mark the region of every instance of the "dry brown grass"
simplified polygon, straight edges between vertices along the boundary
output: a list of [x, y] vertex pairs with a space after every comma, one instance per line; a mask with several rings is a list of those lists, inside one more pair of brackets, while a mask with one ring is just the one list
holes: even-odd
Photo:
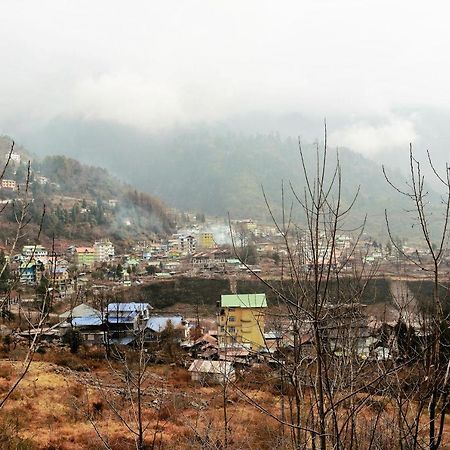
[[[82, 363], [82, 358], [63, 352], [53, 355], [42, 355], [40, 360], [33, 363], [29, 372], [2, 412], [0, 419], [0, 449], [57, 449], [66, 450], [103, 448], [89, 419], [94, 421], [113, 449], [135, 448], [133, 438], [109, 407], [108, 399], [114, 399], [124, 417], [133, 417], [129, 400], [122, 394], [97, 389], [92, 380], [96, 379], [109, 384], [113, 383], [110, 372], [103, 366], [98, 370], [87, 360], [88, 372], [69, 369]], [[165, 392], [162, 396], [154, 392], [144, 398], [144, 421], [149, 424], [146, 438], [149, 445], [154, 440], [161, 449], [196, 449], [207, 442], [214, 446], [223, 443], [223, 393], [220, 386], [200, 386], [191, 382], [187, 370], [172, 366], [152, 366], [150, 370], [150, 385]], [[284, 441], [281, 427], [277, 422], [258, 411], [243, 398], [239, 391], [230, 387], [227, 404], [229, 420], [230, 449], [266, 450], [276, 448], [290, 448], [288, 442]], [[381, 448], [395, 449], [392, 426], [394, 414], [393, 406], [384, 398], [374, 398], [359, 414], [361, 425], [359, 432], [362, 440], [371, 428], [372, 419], [378, 412], [382, 412], [382, 425], [377, 436]], [[279, 398], [269, 389], [259, 387], [265, 372], [256, 371], [245, 383], [239, 381], [239, 386], [255, 401], [280, 417]], [[14, 378], [15, 370], [10, 361], [0, 361], [0, 389]], [[285, 437], [289, 439], [289, 431], [285, 429]]]

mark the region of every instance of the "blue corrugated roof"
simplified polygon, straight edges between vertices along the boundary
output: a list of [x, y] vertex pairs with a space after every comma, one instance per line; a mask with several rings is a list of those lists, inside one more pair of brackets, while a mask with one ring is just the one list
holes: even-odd
[[170, 320], [173, 326], [177, 326], [181, 324], [183, 319], [182, 316], [177, 316], [154, 316], [149, 318], [146, 325], [147, 328], [154, 331], [159, 332], [165, 329], [169, 320]]
[[108, 316], [108, 323], [114, 324], [133, 323], [137, 313], [131, 313], [125, 316], [118, 316], [112, 315]]
[[148, 303], [143, 303], [132, 302], [128, 303], [112, 303], [108, 304], [108, 312], [118, 312], [116, 311], [123, 312], [129, 311], [132, 312], [138, 312], [143, 311], [147, 309], [152, 309], [151, 305]]
[[94, 326], [98, 326], [102, 324], [102, 321], [100, 317], [94, 316], [89, 316], [85, 317], [81, 317], [73, 318], [72, 321], [72, 325], [75, 327]]

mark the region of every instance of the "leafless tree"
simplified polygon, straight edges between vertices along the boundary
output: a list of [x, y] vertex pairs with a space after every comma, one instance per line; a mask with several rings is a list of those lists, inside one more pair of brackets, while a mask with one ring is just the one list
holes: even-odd
[[[155, 449], [160, 448], [160, 441], [166, 419], [162, 413], [166, 405], [164, 382], [149, 371], [150, 357], [145, 348], [145, 329], [136, 329], [134, 336], [135, 347], [131, 350], [112, 345], [106, 355], [106, 359], [110, 374], [110, 382], [97, 378], [95, 384], [112, 413], [123, 426], [127, 434], [134, 442], [136, 450]], [[95, 416], [88, 411], [87, 416], [103, 445], [107, 449], [112, 448], [108, 438], [108, 431], [101, 428], [96, 421]], [[151, 427], [153, 418], [148, 416], [150, 410], [156, 411], [156, 423]]]
[[[432, 294], [422, 318], [423, 345], [423, 354], [416, 358], [418, 362], [414, 371], [408, 379], [413, 381], [415, 388], [405, 386], [405, 383], [399, 383], [402, 401], [398, 403], [398, 410], [404, 438], [402, 444], [409, 443], [411, 448], [427, 448], [435, 450], [443, 445], [444, 430], [446, 415], [449, 404], [449, 390], [450, 356], [445, 334], [449, 326], [448, 290], [441, 267], [446, 255], [448, 244], [450, 202], [450, 169], [447, 163], [442, 174], [436, 169], [428, 151], [428, 162], [432, 174], [441, 187], [441, 197], [439, 206], [431, 201], [421, 163], [417, 160], [410, 144], [409, 159], [409, 177], [404, 186], [397, 185], [391, 179], [383, 166], [384, 177], [394, 190], [410, 202], [411, 207], [408, 211], [412, 217], [412, 225], [418, 229], [422, 241], [428, 252], [430, 262], [415, 255], [406, 254], [393, 237], [387, 211], [386, 221], [392, 244], [405, 259], [420, 269], [432, 283]], [[440, 207], [440, 213], [436, 210]]]
[[[304, 189], [299, 193], [290, 182], [288, 190], [282, 183], [281, 194], [281, 219], [277, 218], [265, 193], [264, 198], [276, 228], [283, 239], [285, 256], [281, 262], [283, 270], [280, 281], [266, 280], [257, 273], [252, 272], [276, 298], [281, 312], [277, 318], [280, 341], [275, 352], [268, 352], [271, 365], [277, 368], [280, 380], [280, 399], [279, 412], [265, 408], [237, 386], [239, 391], [255, 408], [279, 422], [290, 435], [291, 447], [297, 449], [328, 449], [377, 448], [377, 438], [388, 414], [382, 409], [376, 414], [359, 414], [369, 408], [376, 391], [382, 394], [385, 381], [400, 369], [369, 357], [369, 344], [365, 343], [367, 324], [362, 301], [365, 292], [376, 271], [376, 266], [367, 266], [360, 243], [365, 221], [355, 228], [349, 229], [352, 208], [358, 196], [358, 190], [350, 201], [345, 202], [342, 196], [343, 178], [338, 151], [334, 164], [330, 164], [326, 126], [323, 147], [316, 146], [315, 165], [312, 169], [307, 164], [304, 151], [299, 142], [300, 171], [304, 180]], [[352, 235], [352, 243], [343, 248], [340, 242], [341, 235]]]
[[[16, 224], [15, 223], [16, 230], [6, 259], [3, 265], [0, 269], [0, 276], [4, 273], [11, 258], [16, 249], [19, 242], [26, 236], [28, 232], [27, 228], [31, 220], [29, 213], [29, 208], [32, 201], [30, 189], [30, 185], [31, 165], [28, 161], [26, 179], [24, 185], [18, 187], [17, 198], [10, 204], [6, 204], [0, 209], [0, 213], [4, 212], [7, 206], [12, 208]], [[0, 411], [26, 375], [30, 367], [39, 344], [42, 329], [47, 319], [48, 311], [46, 300], [45, 298], [41, 305], [37, 315], [34, 319], [25, 317], [28, 322], [29, 336], [29, 345], [25, 355], [21, 362], [21, 366], [15, 379], [7, 391], [0, 399]], [[15, 145], [13, 141], [12, 143], [0, 176], [0, 183], [4, 177], [7, 169], [10, 164]], [[20, 274], [17, 274], [11, 281], [9, 289], [10, 291], [16, 288], [19, 282]], [[44, 205], [37, 235], [38, 240], [42, 230], [43, 221], [45, 214], [45, 207]], [[0, 302], [0, 310], [4, 303], [8, 301], [9, 297], [7, 294]], [[29, 258], [28, 264], [33, 259], [34, 253]]]

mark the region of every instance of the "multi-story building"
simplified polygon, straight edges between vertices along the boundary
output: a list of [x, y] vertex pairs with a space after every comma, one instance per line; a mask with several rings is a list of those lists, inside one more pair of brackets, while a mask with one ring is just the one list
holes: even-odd
[[47, 262], [48, 256], [48, 250], [44, 247], [41, 245], [25, 245], [22, 249], [22, 254], [25, 258], [30, 259], [28, 258], [33, 258], [42, 262]]
[[193, 254], [191, 259], [193, 267], [201, 269], [224, 268], [226, 262], [229, 257], [230, 259], [230, 251], [224, 250], [218, 248], [210, 251], [200, 252]]
[[80, 267], [86, 266], [84, 267], [91, 267], [95, 264], [97, 256], [96, 250], [92, 247], [76, 247], [74, 253], [76, 265]]
[[257, 224], [251, 219], [246, 219], [242, 220], [239, 220], [235, 222], [235, 225], [241, 229], [242, 229], [248, 232], [255, 233], [255, 232], [257, 229]]
[[207, 249], [211, 249], [215, 247], [216, 245], [213, 233], [207, 232], [202, 232], [198, 234], [197, 243], [197, 248]]
[[8, 189], [15, 190], [17, 186], [17, 184], [15, 180], [2, 179], [0, 185], [1, 188], [4, 189]]
[[26, 284], [32, 284], [39, 283], [41, 278], [41, 266], [37, 264], [37, 262], [33, 259], [28, 259], [20, 264], [19, 269], [19, 278], [21, 283]]
[[265, 310], [267, 307], [267, 303], [265, 294], [237, 294], [233, 295], [222, 295], [217, 316], [218, 330], [218, 339], [219, 347], [224, 348], [238, 344], [253, 350], [258, 351], [264, 347], [264, 336]]
[[[21, 158], [20, 154], [15, 152], [11, 152], [10, 156], [10, 160], [15, 163], [18, 164], [20, 164], [21, 160]], [[9, 156], [6, 156], [6, 160], [8, 157]]]
[[70, 282], [69, 272], [68, 271], [66, 267], [61, 267], [57, 266], [49, 275], [51, 277], [51, 281], [58, 290], [62, 291], [66, 290]]
[[180, 252], [186, 254], [191, 254], [195, 252], [196, 244], [196, 242], [195, 238], [191, 235], [182, 235], [178, 237], [178, 244]]
[[103, 239], [95, 242], [93, 248], [95, 249], [97, 262], [101, 262], [108, 261], [114, 258], [115, 254], [115, 249], [112, 243], [107, 239]]

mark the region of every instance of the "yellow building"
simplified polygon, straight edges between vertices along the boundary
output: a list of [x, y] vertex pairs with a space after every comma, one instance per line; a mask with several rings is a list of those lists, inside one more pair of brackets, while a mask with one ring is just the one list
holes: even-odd
[[218, 341], [220, 347], [224, 347], [234, 344], [240, 344], [253, 350], [257, 351], [264, 347], [264, 336], [265, 310], [267, 307], [267, 303], [265, 294], [237, 294], [235, 295], [222, 295], [217, 319], [218, 325]]
[[92, 247], [76, 247], [74, 255], [75, 255], [75, 260], [78, 267], [91, 267], [95, 264], [97, 256], [96, 250]]
[[198, 248], [209, 249], [214, 248], [216, 245], [214, 238], [213, 233], [207, 232], [201, 232], [198, 236], [197, 242], [197, 246]]

